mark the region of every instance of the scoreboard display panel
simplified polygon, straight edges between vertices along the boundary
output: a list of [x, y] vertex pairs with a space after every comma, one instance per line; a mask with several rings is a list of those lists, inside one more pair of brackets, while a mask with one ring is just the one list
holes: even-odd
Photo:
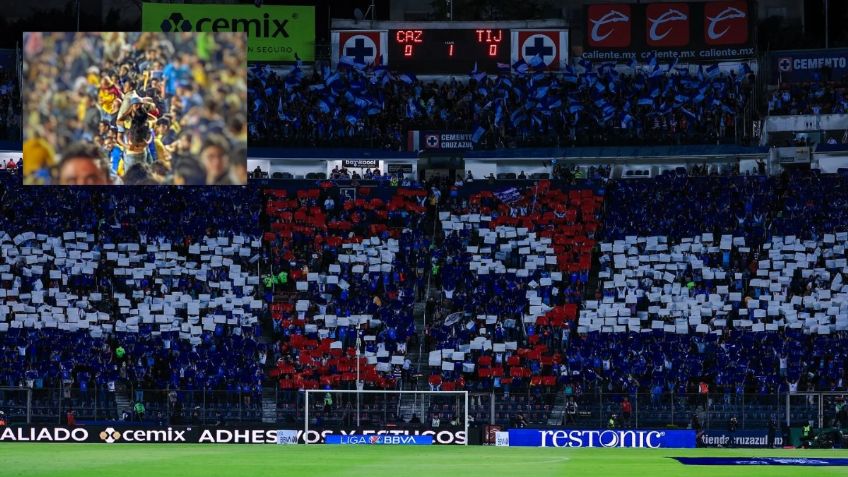
[[388, 56], [389, 64], [394, 70], [416, 74], [466, 74], [472, 71], [476, 63], [479, 71], [492, 73], [496, 71], [498, 63], [509, 64], [511, 55], [510, 40], [510, 30], [494, 28], [478, 29], [409, 29], [388, 29]]

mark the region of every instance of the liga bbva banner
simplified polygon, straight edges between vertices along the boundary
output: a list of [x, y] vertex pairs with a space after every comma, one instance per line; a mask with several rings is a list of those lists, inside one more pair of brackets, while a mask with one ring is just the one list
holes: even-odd
[[279, 62], [295, 62], [297, 56], [304, 61], [314, 61], [315, 47], [315, 15], [313, 6], [264, 6], [258, 8], [252, 4], [246, 5], [217, 5], [211, 4], [195, 5], [152, 3], [144, 2], [142, 9], [142, 30], [153, 32], [247, 32], [248, 40], [248, 61]]
[[746, 0], [729, 1], [633, 4], [602, 4], [584, 5], [585, 32], [583, 57], [590, 60], [613, 61], [645, 60], [654, 52], [658, 60], [672, 61], [677, 57], [682, 62], [708, 62], [722, 60], [749, 58], [755, 56], [754, 30], [756, 9]]

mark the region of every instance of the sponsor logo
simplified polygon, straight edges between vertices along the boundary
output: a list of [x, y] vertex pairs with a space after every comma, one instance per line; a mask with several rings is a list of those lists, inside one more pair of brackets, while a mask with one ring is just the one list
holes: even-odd
[[705, 42], [709, 45], [732, 44], [740, 44], [748, 41], [748, 21], [747, 4], [744, 0], [735, 2], [718, 2], [705, 4], [704, 19]]
[[659, 439], [665, 436], [665, 432], [657, 431], [621, 431], [607, 430], [605, 431], [541, 431], [541, 447], [623, 447], [646, 448], [660, 448]]
[[311, 430], [305, 433], [301, 430], [298, 431], [298, 442], [312, 444], [325, 442], [328, 436], [334, 436], [338, 435], [342, 436], [363, 435], [369, 436], [373, 435], [408, 436], [432, 436], [434, 444], [446, 445], [453, 444], [464, 445], [467, 441], [465, 431], [457, 431], [447, 430], [439, 431], [427, 430], [421, 431], [415, 430], [415, 431], [396, 429], [391, 430], [329, 430], [317, 431]]
[[438, 135], [432, 134], [430, 134], [425, 137], [425, 142], [428, 148], [438, 148], [439, 146], [439, 140]]
[[298, 440], [298, 432], [293, 430], [277, 430], [277, 439], [276, 443], [282, 445], [296, 445]]
[[98, 436], [105, 442], [110, 444], [121, 441], [124, 442], [187, 442], [185, 435], [191, 428], [180, 430], [174, 429], [170, 427], [166, 429], [144, 429], [140, 430], [126, 429], [122, 431], [118, 431], [111, 427], [106, 427]]
[[552, 447], [556, 448], [571, 447], [637, 448], [695, 448], [696, 436], [695, 431], [687, 430], [675, 430], [671, 431], [649, 430], [570, 430], [509, 429], [509, 446]]
[[588, 10], [589, 34], [589, 45], [599, 47], [624, 47], [630, 45], [631, 29], [630, 5], [589, 5]]
[[121, 438], [121, 433], [117, 431], [113, 427], [109, 427], [102, 431], [99, 435], [101, 439], [108, 443], [113, 443]]
[[326, 444], [354, 445], [431, 445], [433, 442], [432, 436], [391, 435], [358, 435], [330, 435], [326, 437]]
[[228, 443], [236, 444], [240, 443], [251, 444], [273, 444], [278, 443], [278, 430], [252, 429], [254, 430], [229, 430], [221, 429], [213, 430], [207, 429], [202, 432], [198, 442], [201, 443]]
[[[224, 32], [230, 31], [235, 32], [246, 32], [252, 36], [268, 38], [290, 38], [286, 27], [290, 20], [286, 19], [281, 20], [274, 18], [268, 13], [263, 14], [262, 19], [254, 18], [230, 18], [220, 17], [216, 18], [204, 17], [197, 20], [194, 24], [177, 11], [161, 22], [160, 26], [161, 32], [180, 32], [201, 31]], [[292, 18], [297, 18], [295, 13]]]
[[652, 46], [681, 46], [689, 43], [689, 9], [688, 5], [682, 4], [649, 4], [647, 7], [647, 15], [646, 19], [648, 23], [647, 36], [647, 43]]
[[[704, 445], [711, 446], [750, 447], [764, 447], [768, 445], [768, 437], [767, 432], [747, 431], [738, 431], [734, 436], [727, 433], [711, 431], [707, 431], [701, 437], [701, 441]], [[776, 435], [774, 441], [775, 445], [780, 446], [784, 445], [782, 436]]]
[[89, 437], [88, 431], [83, 428], [46, 428], [31, 427], [27, 428], [21, 427], [5, 427], [0, 434], [0, 442], [4, 441], [33, 442], [66, 442], [70, 441], [77, 442], [85, 442]]

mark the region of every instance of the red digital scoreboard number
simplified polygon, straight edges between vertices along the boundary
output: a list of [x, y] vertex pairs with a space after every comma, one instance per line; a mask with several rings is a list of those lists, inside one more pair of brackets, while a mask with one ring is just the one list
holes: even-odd
[[488, 45], [488, 56], [492, 57], [496, 57], [498, 53], [498, 48], [504, 37], [504, 32], [502, 29], [492, 30], [487, 29], [485, 30], [475, 30], [478, 43]]
[[501, 29], [399, 29], [389, 31], [389, 66], [400, 71], [422, 74], [434, 74], [470, 72], [476, 62], [478, 69], [494, 72], [498, 63], [509, 63], [509, 45], [510, 39], [509, 30]]

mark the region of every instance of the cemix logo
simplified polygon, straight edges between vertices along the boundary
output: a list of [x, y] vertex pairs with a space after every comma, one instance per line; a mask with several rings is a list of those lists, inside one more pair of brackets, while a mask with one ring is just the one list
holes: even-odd
[[589, 5], [587, 11], [588, 17], [588, 21], [591, 25], [589, 28], [589, 37], [588, 41], [591, 46], [600, 47], [624, 47], [629, 46], [631, 35], [631, 13], [629, 5]]
[[105, 442], [111, 444], [119, 441], [128, 442], [186, 442], [185, 433], [192, 428], [187, 428], [184, 430], [176, 430], [170, 427], [165, 430], [135, 430], [127, 429], [122, 432], [118, 431], [111, 427], [108, 427], [98, 435]]
[[113, 443], [120, 439], [121, 433], [117, 431], [113, 427], [109, 427], [102, 431], [99, 435], [101, 439], [107, 443]]
[[652, 46], [682, 46], [689, 43], [689, 7], [685, 4], [649, 4], [647, 7], [647, 13], [646, 17], [647, 25], [647, 43]]
[[[289, 34], [286, 28], [289, 19], [280, 20], [272, 17], [267, 13], [263, 14], [261, 20], [257, 18], [226, 18], [222, 17], [216, 18], [207, 17], [199, 18], [194, 24], [189, 20], [184, 18], [180, 12], [173, 12], [168, 18], [163, 20], [160, 26], [161, 32], [185, 32], [198, 31], [225, 32], [229, 31], [236, 32], [246, 32], [248, 36], [268, 38], [289, 38]], [[296, 19], [298, 14], [294, 13], [291, 18]]]
[[738, 1], [734, 2], [718, 2], [705, 4], [704, 19], [705, 42], [710, 45], [739, 44], [748, 42], [748, 7], [746, 1]]

